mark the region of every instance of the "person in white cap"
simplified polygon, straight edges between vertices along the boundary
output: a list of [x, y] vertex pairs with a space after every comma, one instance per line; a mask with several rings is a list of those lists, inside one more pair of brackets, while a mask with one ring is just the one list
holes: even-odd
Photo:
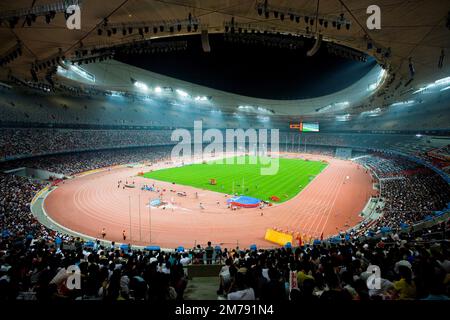
[[412, 268], [411, 264], [405, 260], [400, 260], [395, 265], [394, 270], [399, 276], [401, 278], [393, 283], [394, 290], [393, 291], [393, 299], [407, 300], [416, 299], [416, 286], [413, 279]]

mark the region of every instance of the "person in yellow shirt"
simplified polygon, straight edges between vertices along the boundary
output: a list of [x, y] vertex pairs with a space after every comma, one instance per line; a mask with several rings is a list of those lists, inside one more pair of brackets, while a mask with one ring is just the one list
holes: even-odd
[[297, 282], [300, 287], [302, 285], [304, 280], [308, 279], [315, 280], [313, 276], [305, 273], [304, 271], [298, 271], [297, 274]]
[[400, 275], [400, 280], [394, 282], [393, 285], [394, 289], [393, 298], [401, 300], [410, 300], [416, 298], [416, 287], [412, 278], [412, 272], [410, 268], [406, 266], [399, 266], [398, 271]]
[[298, 269], [297, 276], [297, 283], [299, 287], [302, 287], [303, 283], [304, 280], [308, 279], [315, 280], [313, 276], [310, 273], [310, 269], [307, 264], [308, 263], [302, 262], [300, 264], [299, 262], [297, 269]]

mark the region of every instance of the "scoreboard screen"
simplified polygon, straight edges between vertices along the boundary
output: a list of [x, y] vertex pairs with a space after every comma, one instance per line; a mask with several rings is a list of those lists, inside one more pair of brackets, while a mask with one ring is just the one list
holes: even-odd
[[301, 122], [297, 124], [290, 124], [290, 128], [293, 129], [297, 129], [301, 132], [319, 132], [319, 123], [317, 122]]
[[305, 132], [319, 132], [319, 123], [315, 122], [317, 123], [303, 123], [303, 126], [302, 131]]

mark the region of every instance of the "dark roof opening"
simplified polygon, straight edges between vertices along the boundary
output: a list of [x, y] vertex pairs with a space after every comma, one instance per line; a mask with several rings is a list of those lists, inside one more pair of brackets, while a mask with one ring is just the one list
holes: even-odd
[[302, 99], [318, 97], [340, 91], [353, 84], [365, 75], [376, 65], [376, 61], [370, 57], [366, 62], [357, 61], [335, 55], [328, 52], [326, 42], [322, 42], [321, 48], [313, 57], [307, 57], [306, 52], [315, 44], [313, 39], [275, 35], [271, 36], [263, 35], [230, 36], [229, 34], [214, 34], [208, 36], [212, 52], [206, 53], [202, 50], [201, 39], [199, 35], [167, 38], [152, 42], [153, 44], [171, 41], [187, 41], [187, 46], [185, 50], [176, 50], [171, 52], [141, 53], [123, 52], [116, 54], [116, 59], [122, 62], [154, 72], [200, 85], [242, 95], [260, 98], [285, 100], [290, 99]]

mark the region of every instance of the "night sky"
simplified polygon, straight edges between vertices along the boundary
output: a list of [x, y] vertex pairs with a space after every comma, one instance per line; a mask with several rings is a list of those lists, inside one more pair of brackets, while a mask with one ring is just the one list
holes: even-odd
[[209, 35], [211, 50], [210, 54], [203, 52], [199, 35], [172, 38], [176, 40], [188, 40], [188, 50], [164, 53], [134, 54], [118, 54], [115, 58], [120, 61], [151, 71], [212, 88], [253, 97], [272, 99], [300, 99], [316, 97], [333, 93], [348, 87], [368, 73], [376, 63], [373, 59], [369, 59], [365, 62], [354, 61], [328, 54], [324, 41], [319, 51], [312, 57], [307, 57], [306, 53], [313, 45], [314, 41], [310, 39], [304, 39], [304, 47], [294, 50], [270, 47], [262, 44], [250, 44], [234, 43], [224, 40], [224, 34]]

